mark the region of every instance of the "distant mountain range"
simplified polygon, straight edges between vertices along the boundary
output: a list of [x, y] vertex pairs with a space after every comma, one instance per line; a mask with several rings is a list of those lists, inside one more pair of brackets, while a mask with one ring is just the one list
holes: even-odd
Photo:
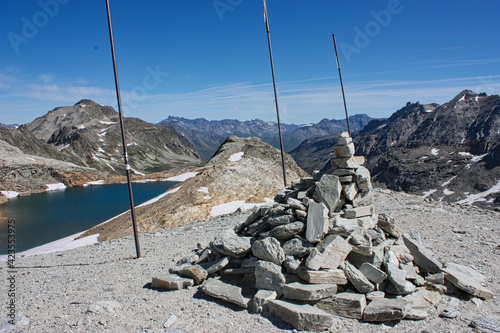
[[[465, 89], [449, 102], [443, 105], [433, 104], [408, 103], [386, 120], [373, 120], [353, 136], [358, 155], [364, 155], [367, 159], [366, 165], [372, 172], [372, 177], [375, 182], [391, 189], [420, 194], [439, 200], [467, 203], [474, 202], [485, 205], [500, 205], [500, 95], [478, 94]], [[331, 147], [336, 144], [336, 136], [326, 136], [305, 141], [290, 153], [301, 167], [310, 172], [317, 168], [327, 173], [330, 166], [329, 160], [334, 156]]]
[[[277, 148], [279, 147], [279, 139], [277, 123], [271, 121], [267, 122], [257, 119], [246, 121], [242, 121], [229, 119], [223, 120], [208, 120], [201, 118], [192, 120], [179, 117], [170, 116], [157, 124], [167, 124], [173, 128], [181, 135], [188, 139], [195, 147], [203, 160], [208, 160], [217, 150], [221, 144], [228, 136], [233, 135], [240, 137], [257, 137]], [[347, 130], [346, 120], [333, 120], [323, 119], [319, 123], [303, 125], [288, 124], [282, 123], [283, 143], [286, 151], [291, 151], [303, 141], [309, 138], [332, 134], [336, 134]], [[349, 117], [350, 126], [353, 131], [357, 131], [361, 129], [373, 119], [368, 116], [363, 114]]]
[[9, 129], [16, 128], [20, 126], [17, 124], [6, 124], [0, 123], [0, 127], [6, 128]]
[[[367, 157], [366, 165], [372, 173], [373, 181], [380, 186], [422, 195], [437, 200], [464, 203], [474, 203], [486, 206], [500, 206], [500, 95], [489, 96], [465, 90], [444, 105], [409, 103], [386, 119], [373, 119], [366, 115], [353, 115], [349, 119], [357, 154]], [[63, 181], [75, 184], [112, 175], [120, 175], [124, 172], [118, 114], [112, 107], [104, 106], [89, 100], [82, 100], [73, 106], [59, 107], [25, 125], [10, 129], [0, 126], [0, 190], [39, 191], [49, 182]], [[275, 147], [279, 147], [277, 123], [258, 120], [241, 121], [235, 120], [212, 121], [204, 119], [188, 119], [171, 116], [157, 124], [151, 124], [136, 118], [126, 118], [125, 123], [130, 159], [133, 171], [137, 175], [188, 164], [197, 164], [213, 155], [228, 136], [257, 137]], [[346, 130], [345, 120], [323, 120], [318, 123], [304, 125], [282, 124], [285, 150], [293, 156], [299, 166], [310, 173], [316, 169], [328, 172], [338, 133]]]

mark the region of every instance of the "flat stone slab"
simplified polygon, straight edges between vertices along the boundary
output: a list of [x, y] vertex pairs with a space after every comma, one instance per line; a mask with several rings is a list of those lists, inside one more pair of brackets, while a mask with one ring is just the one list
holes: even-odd
[[333, 219], [333, 223], [331, 227], [330, 232], [332, 234], [340, 235], [344, 237], [347, 237], [357, 229], [358, 229], [359, 225], [356, 219], [349, 219], [338, 216], [340, 215], [335, 215]]
[[385, 298], [385, 293], [381, 291], [373, 291], [371, 292], [366, 294], [366, 300], [368, 301], [372, 301], [376, 299], [381, 299]]
[[285, 284], [283, 288], [283, 294], [284, 298], [294, 300], [311, 301], [315, 301], [335, 295], [337, 291], [337, 284], [304, 284], [297, 282]]
[[346, 261], [342, 265], [345, 274], [347, 278], [359, 292], [365, 294], [370, 292], [374, 290], [375, 288], [373, 284], [353, 265]]
[[333, 168], [336, 169], [356, 169], [360, 168], [361, 165], [364, 164], [365, 160], [363, 156], [353, 156], [349, 158], [338, 158], [332, 159], [331, 163]]
[[486, 276], [467, 266], [449, 262], [448, 262], [446, 263], [445, 263], [444, 267], [448, 268], [452, 268], [465, 274], [472, 278], [480, 283], [485, 283], [486, 279]]
[[257, 292], [252, 299], [249, 307], [252, 312], [257, 313], [267, 312], [268, 310], [268, 302], [277, 298], [277, 294], [275, 291], [265, 290], [258, 290]]
[[426, 311], [421, 310], [412, 308], [404, 318], [404, 319], [409, 320], [424, 320], [426, 319], [428, 315]]
[[355, 149], [354, 144], [351, 142], [344, 145], [339, 144], [339, 145], [334, 146], [334, 152], [336, 157], [341, 158], [348, 158], [352, 157], [355, 153]]
[[175, 274], [163, 274], [165, 275], [160, 275], [152, 278], [152, 282], [151, 287], [155, 289], [176, 290], [180, 290], [194, 285], [194, 281], [189, 278], [184, 278], [179, 276]]
[[403, 234], [403, 239], [406, 246], [409, 250], [411, 255], [414, 257], [414, 261], [423, 271], [431, 273], [437, 273], [441, 271], [442, 264], [430, 254], [428, 250], [423, 247], [419, 245], [407, 234]]
[[306, 239], [311, 243], [316, 243], [320, 241], [327, 233], [329, 229], [329, 221], [328, 217], [329, 213], [327, 207], [322, 203], [317, 203], [311, 200], [309, 204], [307, 216], [306, 235]]
[[446, 275], [442, 272], [440, 273], [432, 274], [425, 277], [425, 280], [432, 283], [439, 284], [444, 284], [445, 276]]
[[366, 299], [364, 294], [351, 293], [345, 292], [336, 295], [332, 297], [321, 300], [315, 306], [327, 312], [337, 316], [348, 317], [346, 318], [363, 319], [363, 312], [366, 306]]
[[483, 299], [488, 300], [493, 298], [493, 292], [485, 287], [484, 287], [476, 280], [472, 278], [468, 275], [457, 269], [452, 267], [447, 267], [442, 269], [445, 274], [445, 278], [455, 286], [460, 289], [472, 295], [479, 297]]
[[358, 192], [352, 201], [353, 208], [354, 207], [365, 206], [370, 205], [374, 203], [374, 195], [372, 190], [365, 192]]
[[315, 270], [300, 269], [296, 272], [300, 278], [306, 282], [312, 284], [330, 284], [345, 285], [348, 281], [343, 270], [339, 269]]
[[322, 240], [309, 255], [305, 262], [305, 267], [314, 270], [318, 270], [322, 268], [329, 269], [336, 269], [344, 260], [352, 249], [352, 247], [343, 237], [331, 235]]
[[223, 274], [226, 275], [239, 275], [254, 274], [255, 272], [255, 267], [240, 267], [238, 268], [230, 268], [223, 271]]
[[342, 192], [345, 198], [352, 202], [356, 196], [358, 192], [357, 187], [355, 183], [344, 183], [342, 187]]
[[212, 247], [218, 252], [223, 255], [239, 258], [245, 256], [249, 252], [251, 248], [250, 237], [242, 237], [237, 235], [232, 229], [228, 229], [223, 232], [214, 239], [211, 243]]
[[243, 297], [241, 292], [242, 288], [228, 284], [214, 278], [210, 278], [203, 283], [201, 290], [206, 294], [210, 296], [239, 306], [243, 308], [247, 308], [250, 301], [250, 299]]
[[395, 265], [389, 262], [386, 262], [385, 265], [389, 281], [390, 281], [395, 288], [399, 294], [404, 295], [410, 294], [414, 292], [416, 287], [411, 282], [407, 281], [405, 275], [405, 271], [399, 268]]
[[350, 137], [340, 137], [339, 135], [338, 140], [338, 145], [347, 145], [352, 142], [352, 138]]
[[375, 210], [373, 205], [369, 205], [367, 206], [361, 206], [353, 208], [347, 209], [345, 210], [344, 215], [345, 218], [352, 219], [366, 216], [370, 216], [374, 214]]
[[[401, 264], [401, 269], [403, 269], [405, 273], [405, 276], [407, 280], [414, 280], [418, 278], [415, 268], [411, 262], [407, 264]], [[444, 274], [440, 273], [437, 273], [433, 275], [442, 275], [444, 281]]]
[[368, 304], [364, 311], [363, 320], [368, 322], [377, 321], [377, 322], [382, 321], [401, 320], [409, 313], [412, 307], [411, 303], [403, 299], [388, 299], [378, 299], [374, 300]]
[[181, 270], [179, 273], [181, 275], [188, 278], [192, 278], [194, 281], [195, 285], [199, 285], [200, 284], [207, 278], [208, 274], [208, 272], [199, 265], [192, 265]]
[[316, 189], [313, 197], [319, 201], [324, 203], [331, 213], [333, 213], [339, 203], [342, 189], [342, 186], [340, 182], [339, 177], [334, 175], [328, 174], [324, 174], [316, 185]]
[[472, 321], [469, 326], [477, 329], [481, 332], [488, 333], [495, 333], [500, 332], [500, 321], [496, 320], [495, 318], [487, 317], [480, 317], [473, 320]]
[[267, 220], [267, 222], [271, 227], [274, 227], [280, 225], [287, 224], [295, 221], [295, 218], [291, 215], [280, 215], [271, 217]]
[[277, 226], [272, 229], [264, 234], [261, 234], [261, 236], [266, 237], [273, 237], [280, 240], [288, 240], [299, 234], [303, 232], [305, 228], [305, 223], [298, 221], [294, 222], [288, 224]]
[[334, 319], [332, 315], [322, 310], [310, 305], [301, 305], [279, 300], [271, 300], [269, 303], [270, 312], [277, 317], [293, 326], [296, 330], [313, 331], [321, 331], [330, 329], [334, 322]]
[[292, 208], [304, 211], [308, 210], [307, 209], [302, 203], [302, 202], [296, 199], [292, 198], [288, 198], [287, 200], [287, 204], [291, 206], [289, 207], [293, 207]]
[[387, 278], [387, 274], [378, 268], [371, 264], [367, 262], [364, 262], [359, 268], [359, 269], [367, 279], [374, 283], [379, 284], [380, 284]]
[[402, 298], [412, 303], [412, 309], [426, 310], [439, 304], [442, 298], [441, 293], [424, 289], [416, 292], [412, 294], [408, 295]]
[[219, 271], [225, 267], [229, 264], [229, 260], [228, 257], [223, 257], [218, 260], [210, 262], [200, 263], [199, 265], [204, 268], [207, 272], [208, 274], [212, 274]]

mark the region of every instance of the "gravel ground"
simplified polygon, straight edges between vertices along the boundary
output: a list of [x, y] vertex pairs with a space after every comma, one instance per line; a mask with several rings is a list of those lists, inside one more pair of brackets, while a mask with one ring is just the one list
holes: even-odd
[[[293, 328], [278, 319], [256, 315], [206, 296], [196, 287], [180, 291], [163, 292], [151, 289], [149, 285], [153, 276], [163, 273], [179, 259], [187, 255], [200, 244], [205, 245], [220, 231], [231, 227], [246, 218], [248, 212], [242, 212], [140, 236], [143, 258], [134, 260], [135, 252], [133, 237], [128, 237], [63, 252], [16, 258], [16, 309], [18, 316], [17, 332], [274, 332], [289, 332]], [[429, 318], [424, 321], [403, 321], [396, 323], [372, 324], [339, 317], [331, 331], [349, 332], [476, 332], [468, 326], [472, 319], [483, 316], [498, 318], [500, 311], [498, 296], [500, 292], [500, 214], [493, 211], [429, 201], [416, 196], [384, 190], [376, 190], [377, 213], [385, 212], [393, 215], [400, 226], [409, 233], [418, 233], [423, 244], [430, 248], [441, 262], [454, 262], [472, 267], [487, 277], [486, 286], [496, 294], [494, 300], [484, 301], [463, 295], [445, 295], [438, 306], [429, 310]], [[438, 316], [452, 298], [458, 298], [459, 317], [453, 319], [442, 318]], [[7, 301], [7, 264], [2, 262], [0, 271], [2, 280], [1, 299]], [[6, 301], [2, 301], [0, 323], [7, 318]]]

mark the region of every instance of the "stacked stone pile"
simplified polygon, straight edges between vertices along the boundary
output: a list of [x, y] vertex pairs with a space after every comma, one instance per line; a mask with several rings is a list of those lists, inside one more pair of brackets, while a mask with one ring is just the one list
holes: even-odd
[[348, 133], [341, 133], [334, 149], [336, 158], [332, 160], [333, 173], [320, 176], [317, 172], [310, 178], [303, 178], [278, 193], [274, 203], [255, 208], [244, 222], [218, 236], [206, 247], [201, 247], [171, 268], [169, 274], [153, 277], [152, 287], [173, 290], [200, 284], [204, 293], [258, 313], [263, 312], [273, 314], [300, 330], [323, 330], [331, 327], [336, 316], [360, 319], [366, 321], [385, 321], [405, 319], [418, 320], [427, 318], [426, 310], [440, 302], [441, 294], [448, 291], [453, 286], [472, 295], [486, 299], [493, 298], [492, 293], [481, 284], [480, 274], [458, 264], [443, 265], [416, 241], [402, 231], [391, 216], [383, 213], [377, 215], [374, 210], [374, 199], [369, 171], [363, 165], [364, 157], [354, 156], [355, 148]]

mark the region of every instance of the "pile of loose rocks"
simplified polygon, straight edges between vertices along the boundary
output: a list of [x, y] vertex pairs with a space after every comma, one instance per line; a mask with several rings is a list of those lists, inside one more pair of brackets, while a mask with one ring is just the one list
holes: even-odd
[[427, 309], [438, 304], [442, 294], [454, 287], [482, 299], [492, 299], [492, 292], [483, 286], [484, 276], [467, 267], [450, 263], [443, 266], [428, 250], [401, 230], [390, 215], [374, 213], [374, 199], [369, 171], [363, 165], [364, 157], [354, 156], [355, 148], [348, 133], [341, 133], [334, 149], [336, 158], [332, 160], [333, 173], [320, 176], [315, 172], [311, 178], [303, 178], [278, 193], [274, 203], [255, 208], [244, 222], [218, 236], [206, 247], [201, 247], [192, 254], [181, 259], [167, 274], [153, 277], [152, 288], [175, 290], [199, 284], [204, 293], [254, 312], [275, 315], [299, 330], [322, 330], [331, 328], [337, 316], [359, 319], [365, 321], [422, 320], [427, 317]]

